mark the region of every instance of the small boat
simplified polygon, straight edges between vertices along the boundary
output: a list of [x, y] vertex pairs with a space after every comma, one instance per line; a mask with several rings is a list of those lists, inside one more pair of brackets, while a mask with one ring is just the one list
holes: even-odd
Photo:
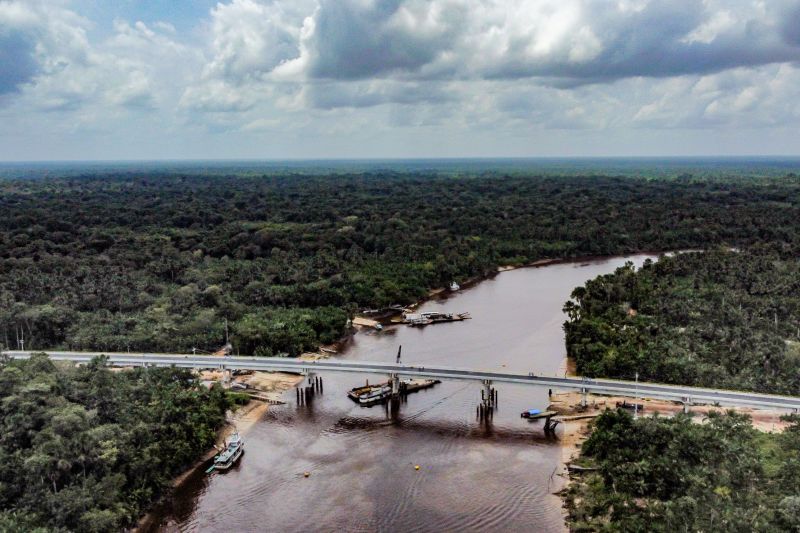
[[460, 290], [460, 286], [457, 282], [453, 281], [450, 286], [450, 290], [455, 292], [456, 291]]
[[524, 418], [531, 418], [541, 414], [543, 412], [539, 409], [531, 409], [524, 411], [521, 413], [521, 417]]
[[227, 441], [226, 448], [223, 452], [216, 456], [214, 460], [213, 469], [218, 470], [228, 470], [236, 463], [243, 453], [243, 448], [244, 444], [242, 439], [238, 432], [234, 432]]

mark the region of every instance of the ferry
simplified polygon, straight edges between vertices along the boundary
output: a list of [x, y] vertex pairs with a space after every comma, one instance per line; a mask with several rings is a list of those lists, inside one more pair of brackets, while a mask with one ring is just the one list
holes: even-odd
[[213, 467], [216, 470], [228, 470], [237, 462], [243, 453], [243, 448], [244, 444], [242, 439], [238, 432], [234, 432], [229, 438], [226, 445], [226, 449], [221, 453], [215, 457]]

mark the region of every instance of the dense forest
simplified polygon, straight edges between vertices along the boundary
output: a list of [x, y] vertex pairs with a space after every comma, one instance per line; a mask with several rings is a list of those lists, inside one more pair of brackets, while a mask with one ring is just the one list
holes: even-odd
[[0, 179], [0, 343], [7, 347], [48, 348], [173, 351], [214, 350], [224, 343], [226, 320], [235, 350], [246, 353], [294, 355], [340, 337], [355, 309], [415, 301], [431, 288], [494, 272], [499, 264], [520, 264], [540, 259], [707, 247], [716, 243], [742, 247], [761, 242], [781, 242], [785, 256], [800, 251], [800, 178], [793, 174], [760, 180], [680, 177], [669, 180], [595, 176], [439, 176], [432, 173], [371, 172], [333, 175], [205, 176], [130, 172], [114, 175]]
[[213, 443], [217, 429], [224, 421], [229, 402], [225, 392], [218, 385], [207, 391], [187, 370], [153, 368], [114, 372], [106, 368], [102, 359], [96, 359], [86, 366], [57, 365], [42, 354], [25, 361], [0, 360], [0, 532], [79, 531], [94, 532], [117, 531], [130, 524], [167, 488], [173, 476], [191, 463]]
[[778, 243], [737, 251], [716, 250], [703, 253], [684, 253], [647, 263], [638, 271], [629, 264], [613, 273], [599, 277], [576, 289], [565, 308], [570, 320], [565, 324], [568, 352], [575, 359], [578, 372], [587, 376], [601, 376], [631, 379], [637, 371], [641, 380], [800, 395], [800, 262], [794, 250]]
[[584, 465], [597, 467], [598, 471], [573, 482], [565, 493], [572, 531], [674, 532], [679, 531], [800, 531], [800, 418], [792, 417], [790, 427], [782, 433], [765, 433], [754, 430], [748, 417], [731, 413], [711, 413], [703, 424], [693, 422], [688, 415], [681, 414], [673, 418], [643, 417], [636, 420], [623, 411], [607, 411], [594, 421], [594, 430], [582, 447]]

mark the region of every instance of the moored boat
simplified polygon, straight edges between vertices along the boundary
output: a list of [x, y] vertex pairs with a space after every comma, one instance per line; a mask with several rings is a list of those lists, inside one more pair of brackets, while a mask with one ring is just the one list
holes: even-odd
[[[383, 402], [389, 399], [392, 394], [391, 384], [388, 381], [373, 385], [367, 385], [351, 389], [347, 394], [354, 401], [363, 406], [369, 406]], [[429, 388], [441, 382], [435, 379], [405, 379], [400, 381], [400, 394], [406, 394]]]
[[234, 432], [227, 441], [225, 450], [214, 458], [213, 468], [217, 470], [228, 470], [237, 462], [243, 453], [244, 442], [238, 432]]

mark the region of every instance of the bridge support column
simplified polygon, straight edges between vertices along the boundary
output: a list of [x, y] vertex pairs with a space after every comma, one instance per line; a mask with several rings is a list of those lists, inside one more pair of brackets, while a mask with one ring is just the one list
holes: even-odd
[[483, 387], [481, 391], [481, 402], [478, 406], [477, 410], [478, 418], [482, 420], [487, 420], [493, 417], [493, 412], [496, 407], [497, 391], [492, 386], [492, 380], [482, 380]]
[[299, 395], [300, 404], [309, 404], [317, 393], [322, 391], [322, 381], [313, 371], [308, 368], [303, 368], [302, 372], [306, 377], [305, 384], [301, 384], [298, 395]]
[[485, 405], [492, 408], [496, 406], [496, 390], [492, 386], [492, 380], [483, 380], [482, 400]]
[[688, 414], [690, 410], [691, 404], [692, 406], [692, 401], [691, 397], [687, 397], [684, 399], [683, 406], [683, 413]]
[[581, 398], [581, 407], [586, 408], [588, 405], [588, 389], [584, 387], [581, 390], [582, 397]]
[[391, 387], [391, 394], [393, 398], [397, 398], [400, 394], [400, 382], [399, 375], [395, 373], [389, 374], [389, 379]]

